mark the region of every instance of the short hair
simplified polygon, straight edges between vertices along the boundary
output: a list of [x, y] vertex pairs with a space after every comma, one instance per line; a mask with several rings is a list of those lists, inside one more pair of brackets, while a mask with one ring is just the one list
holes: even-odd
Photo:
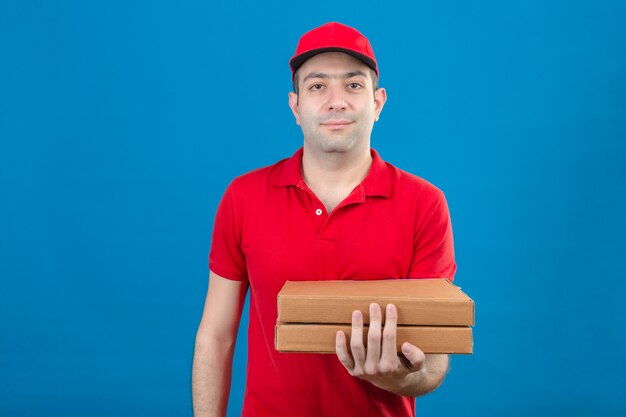
[[[374, 93], [378, 88], [378, 76], [374, 70], [370, 67], [369, 67], [371, 78], [372, 79], [373, 91]], [[299, 68], [294, 75], [293, 82], [293, 87], [295, 94], [299, 95]]]

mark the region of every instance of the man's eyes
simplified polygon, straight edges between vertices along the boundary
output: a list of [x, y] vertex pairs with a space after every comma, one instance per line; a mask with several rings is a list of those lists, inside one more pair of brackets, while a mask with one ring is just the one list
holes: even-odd
[[[351, 82], [347, 84], [348, 89], [352, 89], [353, 90], [363, 88], [363, 84], [356, 82]], [[325, 85], [318, 83], [314, 83], [316, 84], [312, 84], [309, 88], [309, 90], [314, 91], [318, 91], [323, 89]]]

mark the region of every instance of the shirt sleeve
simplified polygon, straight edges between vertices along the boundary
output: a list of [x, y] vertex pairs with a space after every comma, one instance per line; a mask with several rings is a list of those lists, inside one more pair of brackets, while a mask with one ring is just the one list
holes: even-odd
[[446, 278], [453, 281], [456, 268], [451, 221], [448, 206], [444, 194], [438, 189], [432, 204], [423, 219], [417, 225], [414, 238], [414, 251], [408, 278]]
[[237, 207], [234, 196], [234, 188], [232, 182], [226, 190], [216, 212], [212, 236], [212, 243], [209, 255], [209, 269], [216, 274], [222, 277], [233, 280], [242, 281], [247, 280], [247, 268], [245, 255], [242, 249], [242, 232], [241, 207]]

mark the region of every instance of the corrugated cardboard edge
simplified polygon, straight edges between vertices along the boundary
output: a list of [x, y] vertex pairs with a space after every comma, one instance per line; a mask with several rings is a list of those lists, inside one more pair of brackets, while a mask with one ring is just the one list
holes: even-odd
[[[397, 349], [400, 353], [400, 347], [403, 342], [407, 341], [417, 346], [426, 353], [469, 354], [473, 354], [473, 336], [471, 327], [461, 326], [398, 326]], [[344, 331], [349, 339], [351, 332], [351, 325], [305, 324], [287, 324], [277, 323], [275, 330], [275, 349], [280, 352], [315, 353], [326, 354], [335, 353], [335, 335], [338, 330]], [[367, 326], [363, 331], [364, 345], [367, 341]]]

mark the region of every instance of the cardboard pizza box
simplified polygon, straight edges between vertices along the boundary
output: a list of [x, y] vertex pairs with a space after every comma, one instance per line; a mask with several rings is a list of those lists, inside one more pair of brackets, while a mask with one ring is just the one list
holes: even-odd
[[343, 324], [350, 323], [353, 310], [360, 310], [363, 314], [365, 323], [369, 323], [369, 304], [378, 303], [381, 307], [384, 323], [384, 312], [387, 304], [394, 304], [398, 312], [398, 325], [472, 326], [474, 322], [474, 302], [456, 286], [446, 279], [406, 279], [354, 281], [287, 281], [278, 295], [278, 323], [326, 323]]

